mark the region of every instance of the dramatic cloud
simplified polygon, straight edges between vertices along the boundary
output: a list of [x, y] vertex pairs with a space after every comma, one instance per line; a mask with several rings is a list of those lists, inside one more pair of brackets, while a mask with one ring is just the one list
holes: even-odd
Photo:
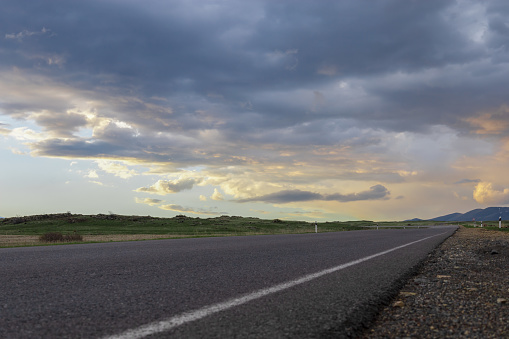
[[[255, 211], [267, 210], [276, 218], [292, 209], [285, 217], [321, 215], [325, 218], [414, 218], [422, 207], [437, 215], [472, 208], [505, 192], [494, 189], [481, 190], [479, 177], [497, 187], [509, 187], [503, 173], [509, 165], [509, 42], [507, 24], [509, 8], [505, 0], [412, 1], [384, 0], [375, 2], [286, 0], [220, 1], [177, 0], [169, 2], [149, 0], [143, 2], [106, 0], [72, 1], [44, 0], [44, 6], [30, 0], [4, 0], [0, 14], [0, 137], [12, 168], [25, 168], [22, 160], [31, 159], [34, 170], [50, 159], [80, 160], [79, 179], [84, 186], [97, 175], [105, 187], [93, 187], [84, 200], [106, 204], [104, 189], [163, 195], [178, 193], [181, 205], [203, 215], [215, 207], [252, 213], [249, 208], [234, 201], [266, 203]], [[127, 211], [146, 208], [161, 213], [179, 209], [158, 209], [162, 204], [139, 204], [131, 197]], [[10, 181], [24, 183], [20, 170], [12, 170]], [[53, 166], [54, 179], [75, 182], [77, 178], [61, 178]], [[297, 211], [302, 202], [313, 206], [307, 211]], [[472, 186], [476, 184], [480, 190], [472, 196]], [[118, 185], [118, 178], [125, 179], [122, 189]], [[26, 213], [12, 207], [14, 215]], [[41, 188], [38, 201], [45, 196]]]
[[249, 202], [258, 201], [279, 204], [294, 202], [310, 201], [317, 200], [331, 201], [346, 202], [366, 200], [371, 200], [388, 199], [390, 192], [383, 185], [376, 185], [371, 187], [368, 191], [343, 195], [344, 194], [331, 194], [327, 195], [299, 190], [287, 190], [252, 198], [237, 200], [242, 203]]
[[149, 187], [145, 187], [139, 188], [134, 191], [139, 192], [143, 192], [161, 195], [165, 195], [170, 194], [177, 193], [183, 190], [189, 190], [193, 188], [193, 186], [201, 182], [201, 180], [190, 178], [182, 178], [169, 181], [163, 180], [159, 180], [153, 185]]
[[474, 199], [479, 203], [485, 205], [494, 204], [498, 205], [503, 204], [509, 204], [509, 188], [498, 188], [494, 187], [492, 183], [480, 182], [475, 188], [473, 194]]

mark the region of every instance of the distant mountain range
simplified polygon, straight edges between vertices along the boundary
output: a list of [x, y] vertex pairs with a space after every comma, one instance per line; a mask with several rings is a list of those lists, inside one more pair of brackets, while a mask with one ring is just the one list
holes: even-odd
[[[465, 213], [454, 213], [434, 218], [427, 220], [440, 221], [471, 221], [474, 219], [477, 221], [498, 221], [500, 216], [504, 220], [509, 220], [509, 207], [489, 207], [484, 209], [475, 209]], [[413, 219], [413, 221], [419, 220], [423, 219]]]

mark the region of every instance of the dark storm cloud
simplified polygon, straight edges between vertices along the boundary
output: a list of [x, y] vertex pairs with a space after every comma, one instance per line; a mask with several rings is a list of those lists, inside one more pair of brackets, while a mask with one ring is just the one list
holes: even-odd
[[307, 191], [295, 190], [286, 190], [262, 196], [238, 200], [236, 201], [242, 203], [249, 202], [257, 202], [255, 201], [279, 204], [294, 202], [312, 201], [316, 200], [344, 202], [387, 199], [390, 194], [386, 187], [379, 185], [371, 186], [369, 190], [357, 193], [345, 194], [347, 195], [339, 194], [334, 194], [326, 195]]
[[207, 12], [207, 4], [199, 2], [171, 2], [148, 6], [135, 2], [98, 1], [76, 2], [47, 1], [43, 3], [16, 2], [2, 11], [3, 28], [7, 36], [16, 36], [30, 29], [51, 29], [53, 36], [17, 44], [19, 49], [68, 55], [67, 71], [84, 72], [95, 74], [112, 74], [154, 95], [167, 96], [168, 92], [195, 91], [204, 94], [213, 90], [228, 98], [245, 97], [250, 91], [270, 88], [275, 89], [300, 87], [304, 81], [311, 85], [331, 80], [318, 71], [325, 68], [336, 69], [338, 76], [345, 77], [398, 71], [412, 71], [466, 61], [477, 53], [441, 13], [452, 3], [436, 0], [419, 2], [383, 1], [366, 6], [361, 2], [262, 1], [250, 3], [213, 2], [210, 6], [216, 8]]
[[[390, 131], [418, 131], [424, 133], [432, 126], [441, 125], [467, 131], [471, 128], [464, 119], [485, 108], [495, 109], [506, 102], [509, 70], [506, 65], [508, 40], [506, 20], [509, 9], [504, 1], [470, 2], [385, 0], [367, 4], [361, 1], [321, 2], [299, 1], [217, 1], [209, 2], [193, 1], [149, 2], [125, 1], [51, 1], [37, 2], [22, 0], [4, 2], [0, 16], [1, 57], [0, 70], [16, 68], [45, 76], [87, 94], [87, 99], [108, 102], [110, 106], [97, 108], [97, 114], [130, 123], [143, 135], [169, 131], [197, 137], [197, 131], [212, 129], [220, 130], [226, 142], [274, 143], [285, 144], [341, 145], [360, 148], [381, 141], [374, 133], [351, 135], [352, 131], [368, 128]], [[71, 99], [45, 100], [41, 97], [38, 102], [10, 99], [1, 104], [6, 114], [26, 117], [26, 112], [48, 109], [54, 117], [41, 116], [36, 122], [47, 130], [53, 129], [55, 135], [67, 137], [84, 125], [81, 117], [69, 115], [66, 110], [73, 104]], [[111, 133], [95, 133], [96, 145], [125, 145], [126, 149], [138, 148], [141, 152], [154, 143], [145, 143], [126, 135], [116, 135], [123, 143], [113, 142]], [[85, 149], [76, 141], [77, 155]]]
[[35, 151], [36, 155], [41, 156], [52, 156], [68, 158], [100, 158], [108, 156], [113, 157], [117, 156], [126, 158], [122, 147], [102, 142], [90, 142], [79, 140], [68, 140], [58, 139], [48, 139], [32, 144], [32, 147]]
[[45, 114], [41, 114], [35, 117], [34, 119], [38, 125], [55, 134], [59, 136], [66, 137], [71, 136], [73, 133], [78, 131], [80, 127], [83, 127], [87, 125], [87, 121], [85, 117], [81, 115], [73, 113], [68, 113], [65, 115], [55, 115], [48, 112]]

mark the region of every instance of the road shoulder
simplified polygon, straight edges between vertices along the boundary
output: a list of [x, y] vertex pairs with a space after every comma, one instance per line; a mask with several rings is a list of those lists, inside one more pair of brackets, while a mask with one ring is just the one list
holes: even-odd
[[372, 326], [364, 332], [362, 338], [377, 338], [470, 337], [496, 338], [509, 337], [509, 234], [481, 229], [470, 229], [462, 227], [429, 256], [417, 275], [410, 279], [393, 301], [382, 310]]

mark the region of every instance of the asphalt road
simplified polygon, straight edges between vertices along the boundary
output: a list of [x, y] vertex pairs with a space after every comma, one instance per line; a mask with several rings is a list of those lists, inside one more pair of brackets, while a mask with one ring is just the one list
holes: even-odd
[[456, 227], [437, 227], [428, 229], [386, 230], [373, 230], [333, 233], [144, 241], [136, 242], [0, 249], [0, 338], [142, 338], [186, 337], [190, 338], [259, 337], [336, 337], [353, 333], [358, 326], [370, 319], [380, 303], [397, 290], [414, 267], [434, 248], [454, 232]]

